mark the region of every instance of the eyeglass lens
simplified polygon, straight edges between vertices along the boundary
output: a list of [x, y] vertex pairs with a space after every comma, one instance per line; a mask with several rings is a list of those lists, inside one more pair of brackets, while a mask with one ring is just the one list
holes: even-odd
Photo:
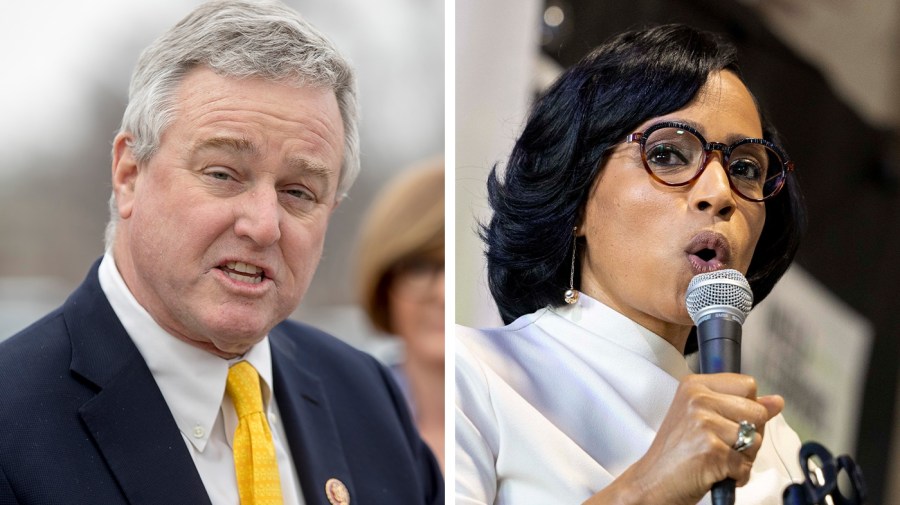
[[[646, 163], [655, 176], [667, 184], [680, 185], [691, 181], [699, 171], [704, 160], [704, 148], [700, 139], [690, 131], [675, 127], [663, 127], [651, 132], [645, 139], [644, 148]], [[746, 197], [753, 199], [762, 199], [777, 191], [784, 175], [780, 158], [777, 153], [765, 145], [757, 143], [743, 143], [733, 147], [727, 158], [727, 172], [734, 189]]]

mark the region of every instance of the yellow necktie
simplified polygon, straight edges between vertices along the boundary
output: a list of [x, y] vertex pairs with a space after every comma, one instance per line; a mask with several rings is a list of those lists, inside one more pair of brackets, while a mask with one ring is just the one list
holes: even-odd
[[239, 420], [233, 439], [233, 454], [241, 505], [279, 505], [283, 504], [275, 450], [271, 433], [262, 406], [262, 399], [258, 373], [247, 361], [240, 361], [229, 369], [226, 385], [226, 391], [234, 404]]

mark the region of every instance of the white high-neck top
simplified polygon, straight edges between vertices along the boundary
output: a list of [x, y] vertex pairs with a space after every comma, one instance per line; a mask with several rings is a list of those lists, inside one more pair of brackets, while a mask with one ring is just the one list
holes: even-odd
[[[582, 293], [575, 305], [537, 310], [502, 328], [479, 330], [460, 327], [457, 332], [456, 382], [456, 503], [462, 505], [479, 504], [514, 505], [580, 504], [605, 487], [647, 452], [666, 414], [681, 378], [691, 373], [684, 356], [667, 341], [619, 313]], [[737, 505], [782, 505], [782, 491], [794, 480], [803, 481], [798, 459], [800, 440], [780, 414], [766, 424], [764, 441], [755, 461], [749, 483], [737, 490]], [[709, 493], [700, 503], [709, 504]]]

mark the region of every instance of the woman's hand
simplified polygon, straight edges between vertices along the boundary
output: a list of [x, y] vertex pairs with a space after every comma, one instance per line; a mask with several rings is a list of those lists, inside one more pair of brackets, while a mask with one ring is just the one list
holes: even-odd
[[[779, 396], [756, 397], [756, 381], [750, 376], [734, 374], [688, 375], [681, 381], [672, 403], [653, 442], [645, 455], [630, 467], [609, 486], [587, 501], [585, 505], [624, 503], [694, 505], [709, 491], [713, 484], [726, 478], [734, 479], [739, 487], [748, 482], [752, 464], [761, 445], [766, 422], [783, 410], [784, 400]], [[733, 449], [742, 419], [754, 423], [757, 428], [757, 434], [751, 447], [740, 453]]]

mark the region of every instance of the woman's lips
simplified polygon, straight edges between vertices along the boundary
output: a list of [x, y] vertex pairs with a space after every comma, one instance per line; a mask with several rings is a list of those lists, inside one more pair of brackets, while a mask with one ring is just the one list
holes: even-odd
[[731, 252], [731, 247], [726, 237], [718, 233], [709, 231], [706, 231], [696, 234], [685, 250], [692, 269], [695, 274], [708, 272], [718, 270], [724, 268], [727, 264], [730, 258]]

